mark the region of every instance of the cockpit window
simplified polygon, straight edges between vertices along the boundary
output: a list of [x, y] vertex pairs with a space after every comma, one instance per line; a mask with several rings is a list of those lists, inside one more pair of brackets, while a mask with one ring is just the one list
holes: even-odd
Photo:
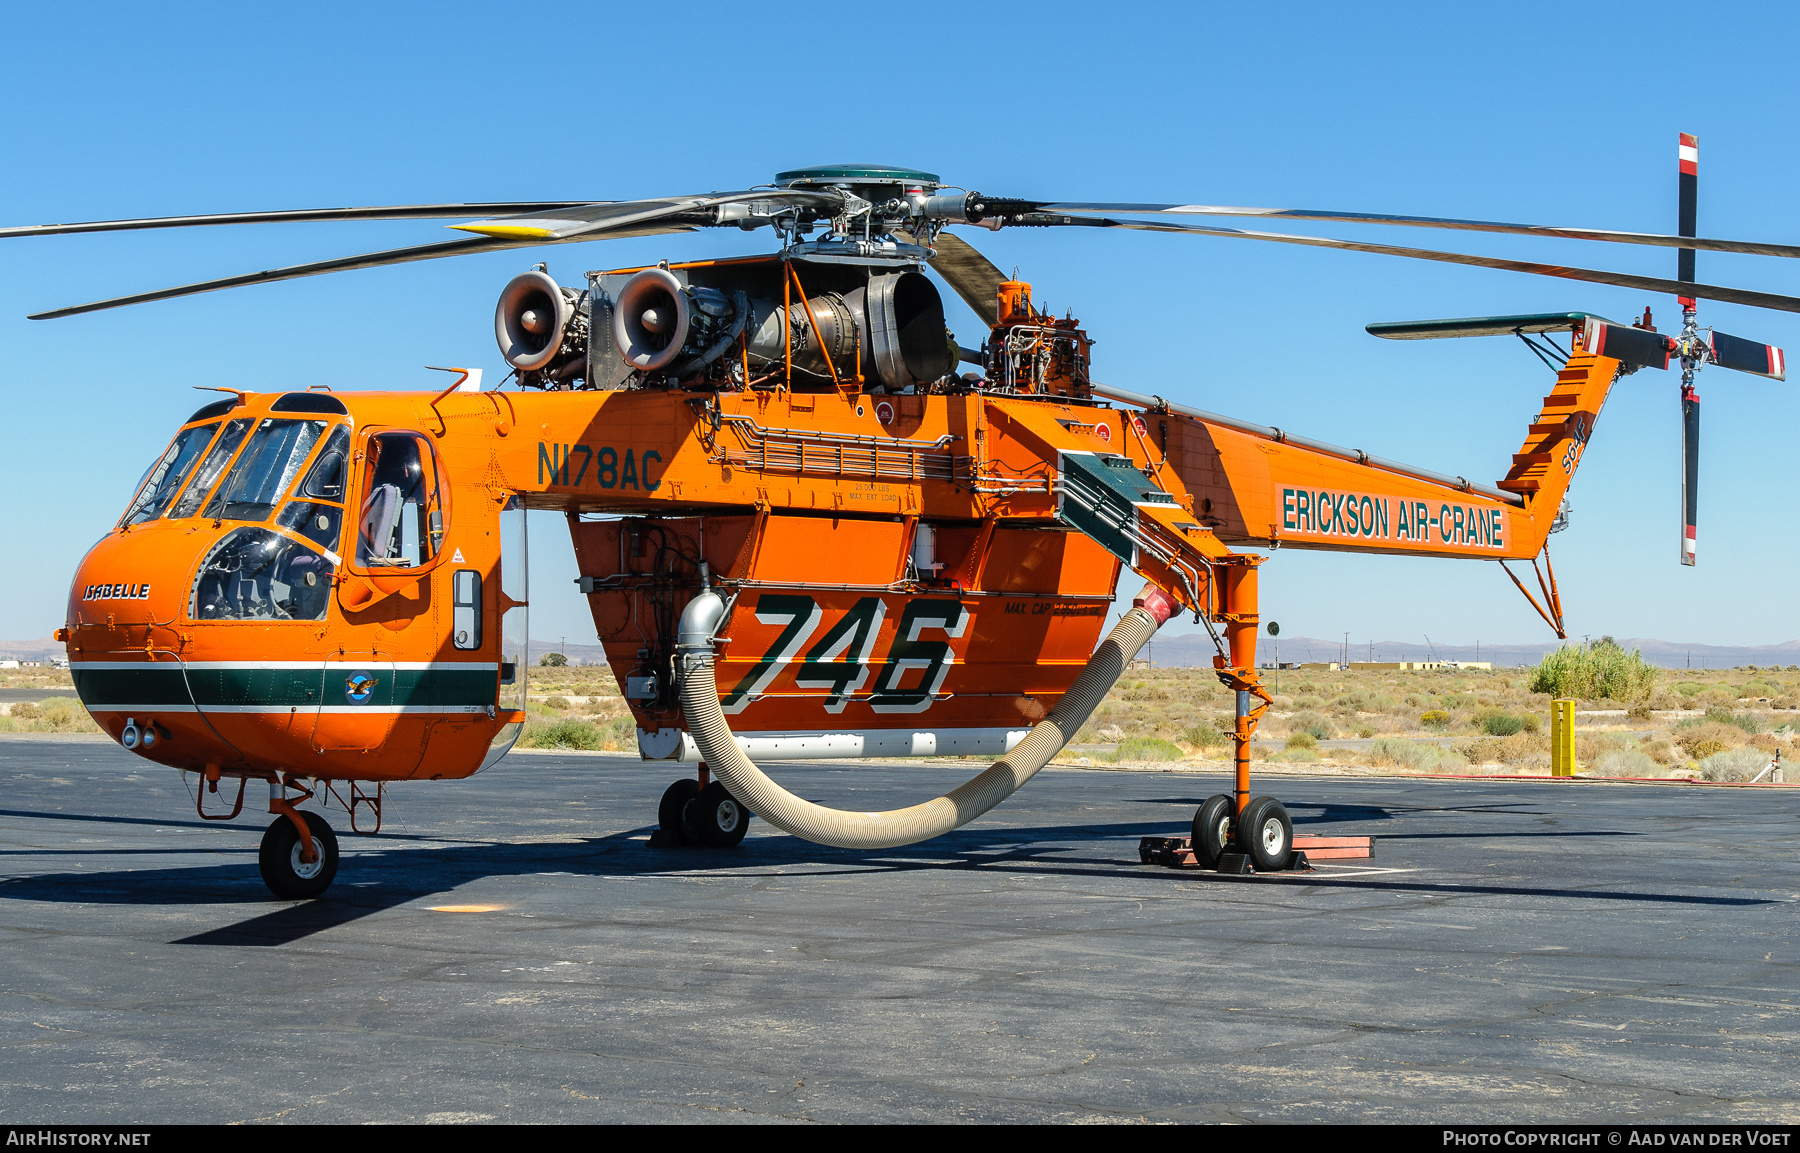
[[326, 428], [326, 422], [321, 420], [263, 419], [222, 485], [206, 506], [202, 516], [216, 519], [258, 521], [266, 520], [290, 485]]
[[312, 621], [325, 619], [335, 568], [331, 561], [303, 542], [260, 528], [241, 528], [228, 533], [202, 560], [192, 591], [189, 608], [191, 618], [198, 620]]
[[332, 433], [301, 486], [299, 495], [316, 499], [340, 502], [344, 500], [344, 487], [347, 479], [349, 450], [349, 432], [341, 424]]
[[444, 521], [434, 457], [428, 441], [415, 432], [389, 432], [369, 437], [362, 490], [364, 501], [358, 522], [357, 563], [363, 567], [417, 567], [434, 558], [444, 536]]
[[294, 500], [287, 503], [276, 518], [277, 527], [289, 530], [310, 540], [325, 550], [335, 551], [338, 547], [343, 509], [333, 505]]
[[174, 499], [219, 426], [214, 423], [185, 429], [179, 433], [163, 455], [151, 466], [140, 485], [137, 496], [124, 518], [123, 523], [128, 526], [151, 521], [160, 517]]
[[252, 422], [248, 419], [237, 419], [227, 423], [173, 509], [168, 515], [172, 518], [190, 517], [197, 511], [244, 438]]

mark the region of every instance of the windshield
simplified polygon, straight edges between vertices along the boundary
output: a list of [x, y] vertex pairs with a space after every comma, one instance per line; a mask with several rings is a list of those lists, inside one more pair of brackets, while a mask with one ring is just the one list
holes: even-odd
[[336, 566], [301, 542], [261, 528], [239, 528], [228, 533], [205, 557], [196, 576], [188, 612], [195, 620], [324, 620]]
[[247, 432], [251, 421], [246, 418], [228, 422], [172, 511], [168, 514], [172, 519], [191, 516], [197, 511]]
[[186, 429], [179, 433], [163, 455], [151, 466], [140, 485], [137, 497], [126, 514], [123, 523], [128, 526], [147, 522], [159, 518], [174, 499], [193, 466], [205, 449], [219, 425], [214, 423]]
[[266, 520], [299, 471], [327, 426], [323, 420], [263, 419], [202, 515], [216, 519], [256, 521]]

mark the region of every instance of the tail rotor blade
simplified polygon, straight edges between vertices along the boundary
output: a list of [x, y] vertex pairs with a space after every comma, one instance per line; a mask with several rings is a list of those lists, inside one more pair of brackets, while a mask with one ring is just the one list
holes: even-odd
[[[1697, 237], [1697, 136], [1685, 133], [1680, 133], [1678, 152], [1679, 184], [1678, 235], [1684, 237]], [[1695, 282], [1695, 249], [1683, 248], [1678, 251], [1678, 281]]]
[[1588, 352], [1613, 358], [1633, 367], [1646, 367], [1667, 370], [1674, 343], [1666, 336], [1642, 329], [1608, 323], [1590, 316], [1584, 323], [1582, 346]]
[[1785, 356], [1781, 348], [1714, 331], [1711, 338], [1711, 359], [1713, 363], [1726, 368], [1780, 380], [1785, 380]]
[[1683, 473], [1682, 496], [1683, 524], [1680, 560], [1683, 565], [1692, 566], [1696, 564], [1698, 466], [1700, 415], [1699, 397], [1692, 386], [1684, 386], [1682, 393], [1683, 439]]

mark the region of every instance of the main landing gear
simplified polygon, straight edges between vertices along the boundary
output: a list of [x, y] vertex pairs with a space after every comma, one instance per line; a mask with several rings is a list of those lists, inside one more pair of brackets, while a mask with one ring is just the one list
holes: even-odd
[[1196, 812], [1189, 838], [1144, 837], [1139, 846], [1141, 861], [1175, 867], [1195, 867], [1230, 874], [1311, 869], [1304, 852], [1296, 852], [1291, 819], [1281, 802], [1269, 797], [1254, 797], [1245, 804], [1242, 820], [1233, 818], [1233, 797], [1219, 793], [1207, 799]]
[[657, 846], [697, 845], [719, 848], [737, 846], [744, 837], [752, 814], [719, 782], [711, 779], [708, 770], [702, 764], [697, 779], [684, 779], [674, 782], [665, 792], [659, 805], [659, 831], [651, 840]]

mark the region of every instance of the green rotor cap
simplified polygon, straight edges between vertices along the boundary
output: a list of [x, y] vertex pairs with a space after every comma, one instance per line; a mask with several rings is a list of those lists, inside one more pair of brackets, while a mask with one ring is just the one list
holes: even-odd
[[912, 169], [887, 165], [843, 163], [779, 172], [776, 177], [777, 185], [882, 182], [910, 183], [936, 186], [939, 182], [939, 175]]

